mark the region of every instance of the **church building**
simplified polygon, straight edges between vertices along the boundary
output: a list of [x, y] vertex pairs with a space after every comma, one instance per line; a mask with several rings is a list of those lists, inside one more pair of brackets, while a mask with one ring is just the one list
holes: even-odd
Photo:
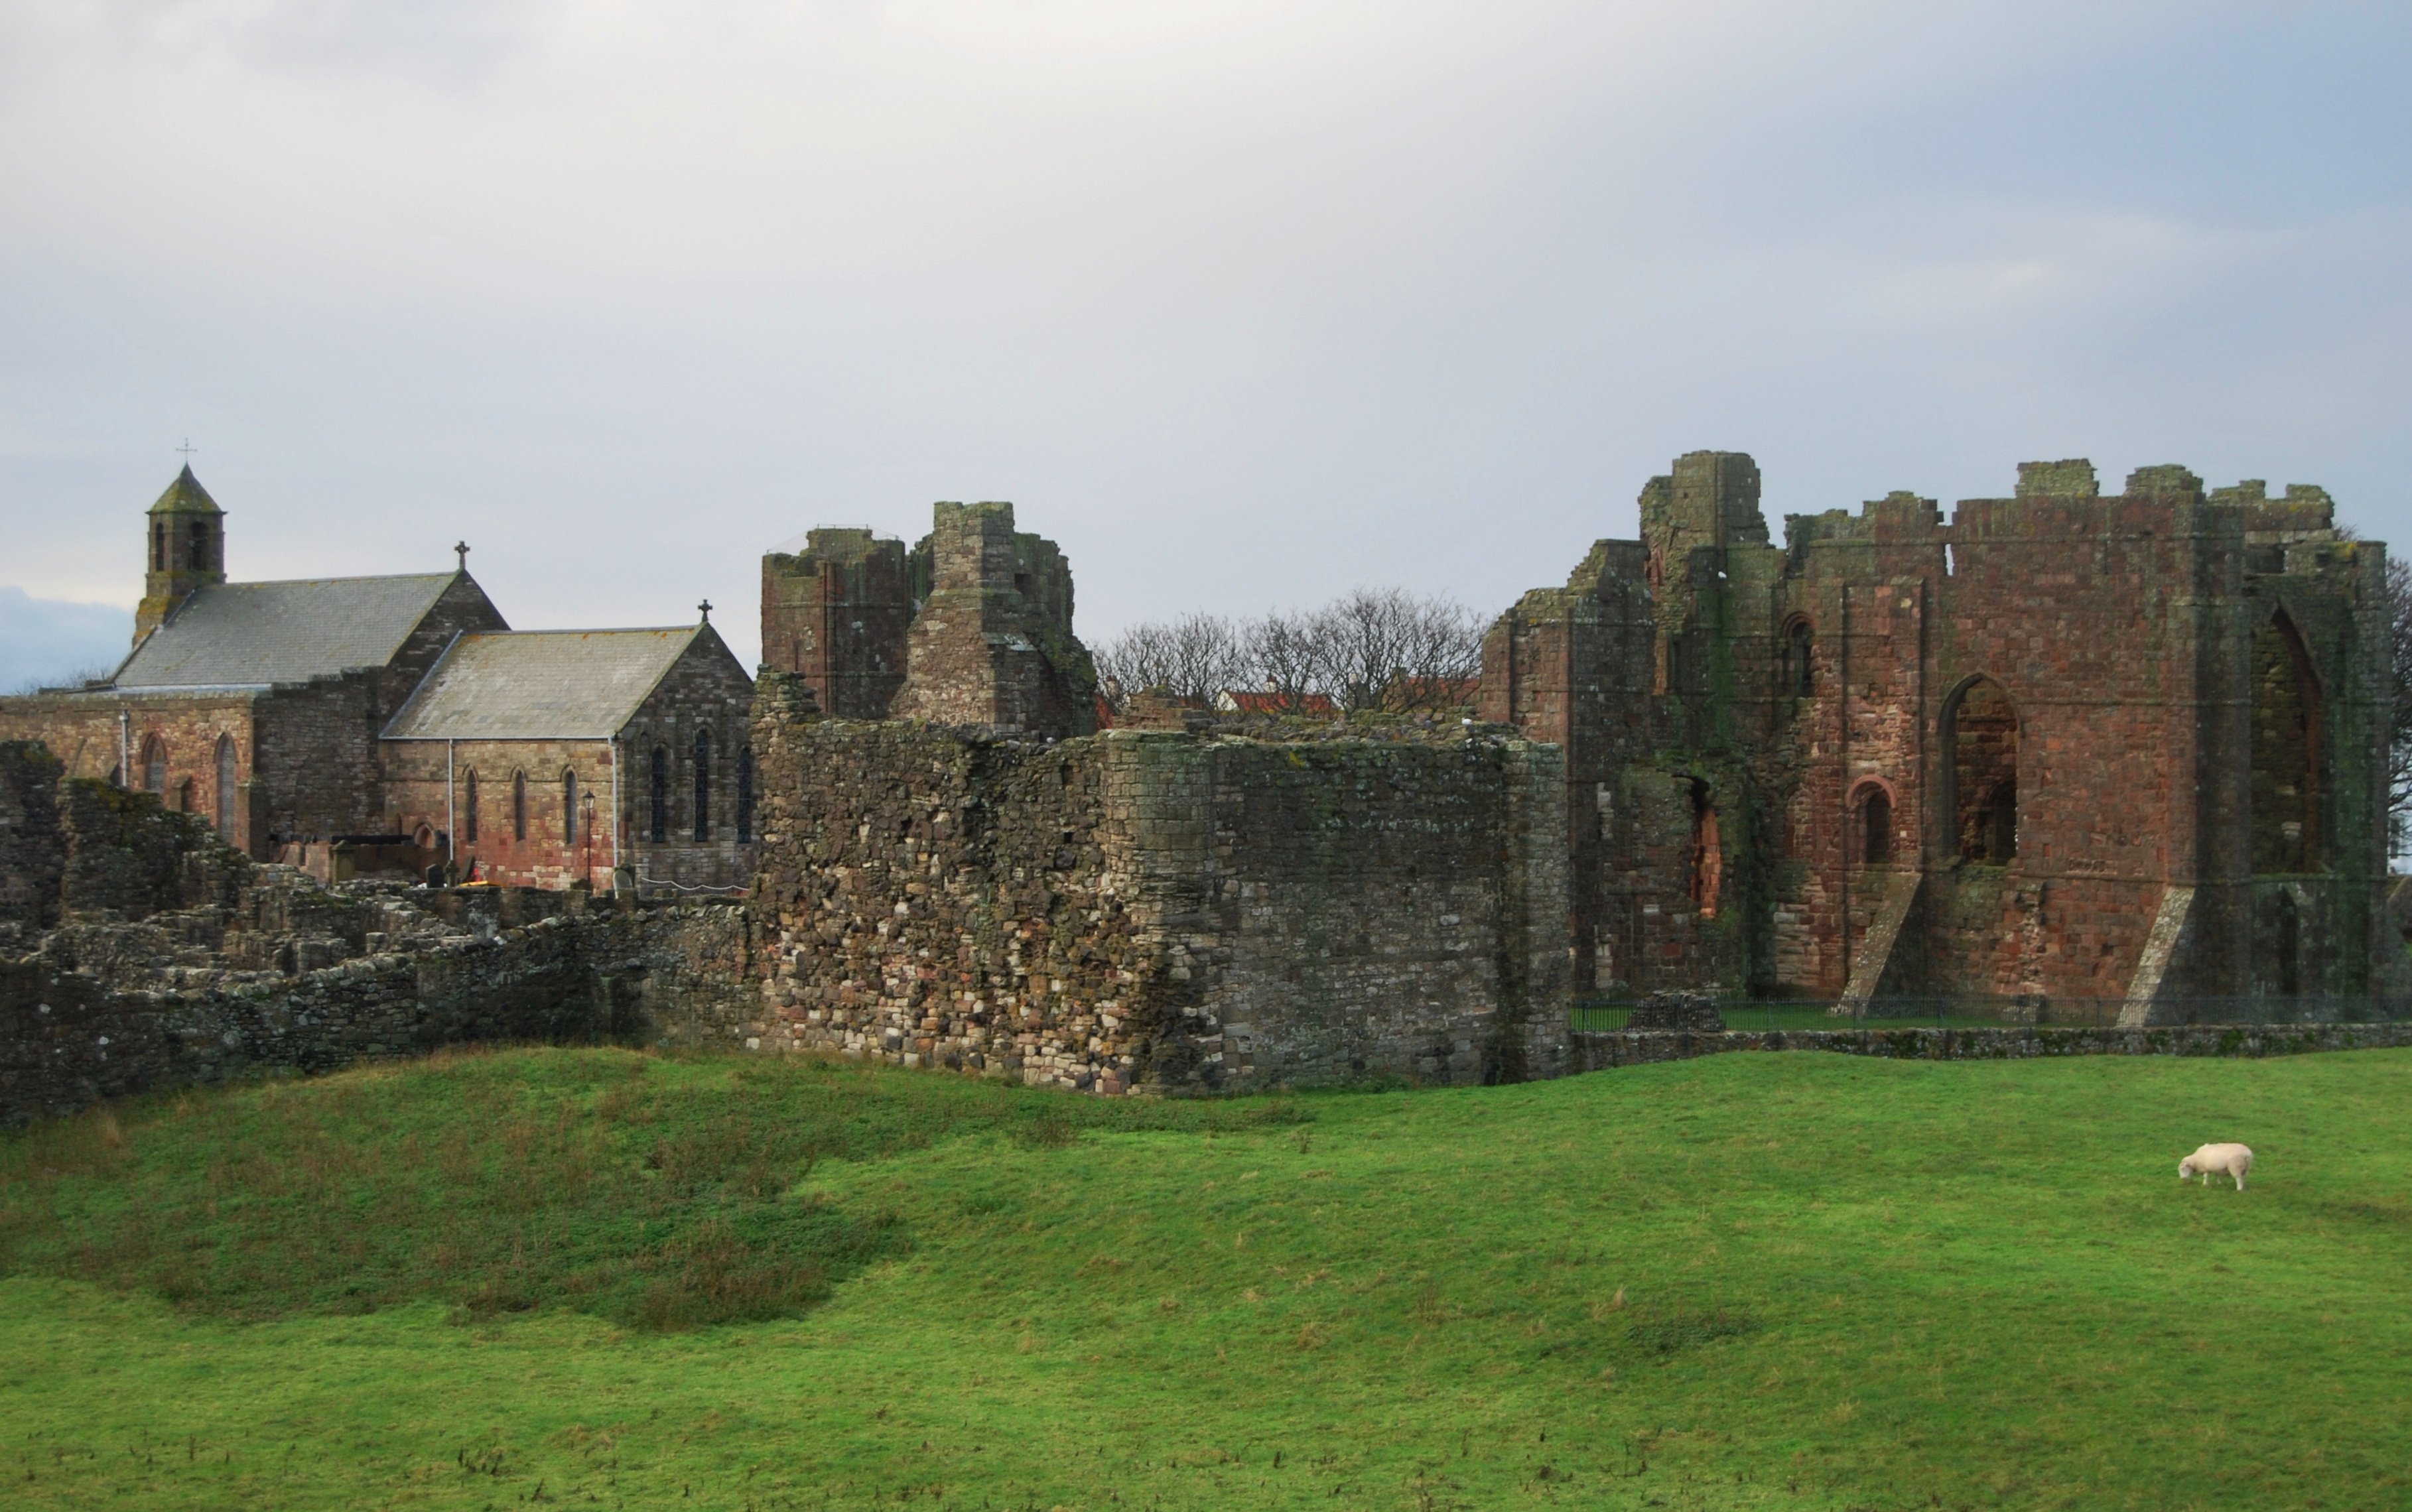
[[223, 512], [186, 466], [147, 513], [145, 585], [131, 654], [108, 679], [0, 701], [0, 739], [40, 740], [77, 775], [154, 792], [171, 808], [203, 815], [229, 842], [259, 860], [294, 862], [330, 878], [353, 870], [425, 873], [433, 867], [514, 885], [611, 887], [617, 869], [644, 884], [681, 888], [741, 887], [750, 873], [753, 770], [745, 734], [752, 683], [710, 623], [659, 629], [514, 632], [465, 568], [466, 547], [450, 572], [272, 582], [228, 582]]

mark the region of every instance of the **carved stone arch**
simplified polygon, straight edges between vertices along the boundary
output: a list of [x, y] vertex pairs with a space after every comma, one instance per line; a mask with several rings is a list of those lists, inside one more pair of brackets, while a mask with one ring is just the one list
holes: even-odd
[[1857, 779], [1846, 797], [1846, 863], [1857, 865], [1891, 865], [1897, 852], [1898, 794], [1890, 779], [1869, 774]]
[[2252, 870], [2257, 873], [2296, 873], [2321, 870], [2325, 860], [2321, 816], [2325, 764], [2321, 740], [2325, 700], [2317, 668], [2292, 616], [2282, 604], [2256, 622], [2249, 654]]
[[2008, 865], [2018, 851], [2021, 720], [2005, 684], [1988, 673], [1975, 673], [1963, 680], [1946, 699], [1939, 731], [1945, 801], [1940, 809], [1952, 822], [1947, 852], [1970, 864]]

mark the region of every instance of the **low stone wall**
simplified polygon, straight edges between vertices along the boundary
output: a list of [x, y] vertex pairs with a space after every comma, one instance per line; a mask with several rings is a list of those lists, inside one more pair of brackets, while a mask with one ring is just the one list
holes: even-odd
[[1573, 1036], [1573, 1068], [1587, 1071], [1683, 1060], [1732, 1051], [1816, 1050], [1900, 1059], [1991, 1060], [2083, 1055], [2263, 1056], [2412, 1046], [2412, 1021], [2289, 1025], [2198, 1025], [2137, 1028], [2075, 1028], [2026, 1026], [1969, 1029], [1918, 1028], [1704, 1033], [1632, 1032], [1580, 1033]]
[[[140, 965], [123, 949], [101, 957], [90, 929], [76, 940], [85, 958], [70, 966], [51, 954], [0, 960], [0, 1125], [70, 1112], [97, 1101], [149, 1091], [250, 1076], [318, 1073], [384, 1057], [422, 1054], [445, 1045], [474, 1042], [586, 1042], [731, 1043], [759, 986], [744, 980], [750, 928], [743, 909], [719, 903], [551, 917], [502, 930], [473, 901], [463, 929], [441, 939], [285, 975], [164, 964], [148, 971], [148, 985], [129, 983]], [[162, 932], [152, 926], [113, 926], [138, 947]], [[303, 943], [340, 950], [341, 939], [310, 935]]]

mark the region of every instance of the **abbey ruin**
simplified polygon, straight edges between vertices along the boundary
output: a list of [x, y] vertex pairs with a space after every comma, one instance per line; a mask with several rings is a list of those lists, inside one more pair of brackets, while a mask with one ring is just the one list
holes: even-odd
[[2010, 1023], [2110, 1017], [2136, 1029], [2315, 1001], [2402, 1002], [2409, 986], [2386, 864], [2386, 754], [2392, 697], [2384, 547], [2342, 535], [2319, 489], [2207, 488], [2183, 467], [2141, 468], [2107, 496], [2085, 462], [2022, 464], [2013, 496], [1940, 507], [1911, 493], [1787, 521], [1772, 541], [1749, 456], [1696, 451], [1641, 491], [1641, 539], [1594, 543], [1564, 587], [1529, 592], [1491, 627], [1470, 704], [1447, 717], [1302, 715], [1192, 707], [1140, 690], [1109, 705], [1074, 628], [1071, 565], [1002, 504], [940, 504], [918, 545], [833, 527], [762, 560], [763, 668], [749, 681], [706, 624], [672, 630], [510, 633], [464, 568], [416, 578], [229, 584], [221, 511], [185, 473], [152, 510], [142, 632], [124, 668], [94, 685], [0, 702], [0, 1092], [18, 1112], [287, 1053], [217, 1053], [311, 994], [310, 1064], [477, 1033], [631, 1033], [848, 1054], [1112, 1094], [1203, 1092], [1384, 1077], [1457, 1084], [1549, 1076], [1657, 1050], [1587, 1047], [1570, 1006], [1669, 991], [1812, 999], [1860, 1019], [1938, 997]]

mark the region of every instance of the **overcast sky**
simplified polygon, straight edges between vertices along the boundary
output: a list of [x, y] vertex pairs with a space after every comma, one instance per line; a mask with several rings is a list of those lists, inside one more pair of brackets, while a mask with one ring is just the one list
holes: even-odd
[[[1636, 491], [1684, 449], [1742, 448], [1760, 461], [1771, 521], [1910, 489], [1949, 501], [2008, 492], [2019, 459], [2092, 456], [2110, 486], [2146, 462], [2329, 486], [2348, 520], [2412, 547], [2412, 392], [2411, 7], [2019, 1], [2015, 4], [1090, 3], [523, 3], [520, 0], [42, 0], [0, 7], [0, 578], [37, 599], [130, 604], [140, 590], [141, 512], [175, 473], [178, 442], [224, 508], [237, 578], [444, 570], [454, 539], [514, 626], [685, 623], [707, 594], [740, 656], [754, 656], [759, 553], [816, 523], [867, 523], [915, 539], [934, 499], [1005, 499], [1071, 557], [1084, 637], [1181, 609], [1306, 605], [1360, 582], [1449, 593], [1489, 612], [1566, 572], [1596, 536], [1633, 535]], [[14, 656], [81, 661], [41, 641], [39, 606], [10, 601]]]

